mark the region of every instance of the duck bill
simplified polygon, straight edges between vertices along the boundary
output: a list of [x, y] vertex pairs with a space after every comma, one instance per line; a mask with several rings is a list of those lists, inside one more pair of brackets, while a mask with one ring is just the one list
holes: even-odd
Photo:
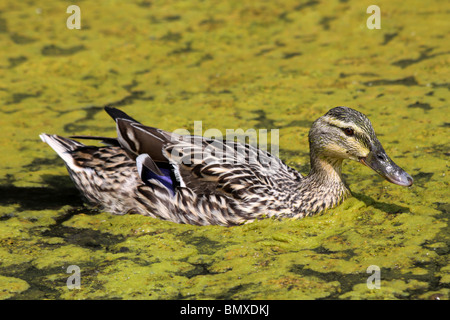
[[359, 159], [360, 162], [373, 170], [388, 181], [395, 184], [402, 186], [410, 186], [413, 184], [413, 180], [411, 176], [401, 168], [394, 163], [387, 155], [381, 145], [377, 146], [379, 147], [374, 147], [370, 153], [365, 157]]

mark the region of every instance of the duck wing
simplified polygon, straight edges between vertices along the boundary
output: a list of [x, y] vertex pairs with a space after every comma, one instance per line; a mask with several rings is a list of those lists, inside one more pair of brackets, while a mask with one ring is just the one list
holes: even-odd
[[279, 159], [266, 152], [249, 145], [231, 141], [223, 141], [194, 136], [174, 141], [164, 147], [165, 156], [172, 162], [178, 164], [180, 173], [185, 183], [197, 193], [224, 193], [238, 199], [245, 199], [256, 195], [283, 189], [296, 183], [302, 178], [298, 172], [289, 167]]
[[[269, 153], [249, 145], [231, 141], [224, 141], [197, 136], [189, 136], [172, 133], [153, 127], [144, 126], [118, 109], [108, 107], [104, 108], [116, 122], [119, 143], [137, 162], [138, 170], [144, 183], [151, 178], [155, 178], [164, 184], [164, 176], [171, 176], [174, 184], [169, 187], [173, 190], [177, 186], [188, 187], [198, 194], [205, 194], [222, 193], [240, 199], [246, 199], [260, 193], [273, 192], [278, 189], [282, 193], [284, 188], [298, 182], [302, 177], [297, 171], [289, 167], [278, 158], [273, 156]], [[170, 173], [158, 171], [162, 167], [169, 169]], [[159, 175], [159, 179], [152, 174]]]
[[[185, 223], [199, 225], [216, 224], [230, 226], [252, 221], [261, 218], [284, 214], [291, 215], [292, 206], [295, 201], [295, 189], [302, 178], [300, 174], [287, 166], [274, 156], [275, 162], [270, 165], [260, 160], [252, 164], [248, 154], [257, 153], [257, 149], [251, 146], [232, 143], [228, 144], [199, 137], [189, 137], [176, 141], [172, 141], [164, 146], [163, 152], [177, 177], [178, 188], [173, 188], [173, 183], [168, 186], [160, 178], [141, 176], [146, 184], [137, 188], [136, 197], [137, 201], [144, 206], [151, 215], [179, 223]], [[269, 154], [260, 152], [261, 158], [271, 158]], [[235, 147], [242, 150], [240, 153], [232, 151]], [[215, 148], [210, 148], [212, 143]]]
[[118, 137], [117, 139], [119, 143], [129, 154], [132, 159], [136, 159], [141, 154], [148, 154], [154, 162], [168, 163], [168, 159], [164, 156], [162, 151], [164, 146], [173, 139], [176, 139], [178, 135], [156, 128], [143, 125], [118, 109], [110, 107], [105, 107], [105, 111], [116, 121], [116, 125]]

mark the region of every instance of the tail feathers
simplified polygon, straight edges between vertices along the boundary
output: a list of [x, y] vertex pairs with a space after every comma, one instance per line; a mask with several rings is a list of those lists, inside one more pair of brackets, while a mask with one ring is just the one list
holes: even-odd
[[46, 143], [64, 160], [68, 167], [69, 167], [73, 170], [77, 170], [80, 168], [75, 162], [71, 154], [71, 152], [80, 147], [84, 147], [84, 145], [76, 141], [59, 136], [55, 135], [49, 135], [44, 133], [40, 135], [41, 140]]

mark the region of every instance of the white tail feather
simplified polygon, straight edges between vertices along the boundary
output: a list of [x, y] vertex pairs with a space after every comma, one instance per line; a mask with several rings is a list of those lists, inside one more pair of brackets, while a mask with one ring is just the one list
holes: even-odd
[[[83, 146], [79, 143], [69, 139], [71, 145], [62, 142], [58, 136], [54, 135], [49, 135], [44, 133], [39, 135], [42, 141], [48, 144], [64, 161], [68, 167], [74, 171], [79, 171], [81, 168], [76, 163], [70, 153], [70, 151], [74, 150], [76, 146]], [[73, 147], [70, 149], [68, 148]]]

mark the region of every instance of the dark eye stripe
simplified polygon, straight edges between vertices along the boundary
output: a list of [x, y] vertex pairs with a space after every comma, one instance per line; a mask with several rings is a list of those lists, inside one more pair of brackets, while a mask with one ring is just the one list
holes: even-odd
[[347, 127], [343, 128], [332, 123], [327, 122], [328, 125], [338, 128], [344, 131], [345, 133], [345, 129], [349, 129], [348, 128], [353, 130], [353, 135], [352, 135], [355, 139], [359, 141], [370, 150], [371, 150], [371, 145], [369, 137], [365, 134], [355, 131], [351, 128]]

